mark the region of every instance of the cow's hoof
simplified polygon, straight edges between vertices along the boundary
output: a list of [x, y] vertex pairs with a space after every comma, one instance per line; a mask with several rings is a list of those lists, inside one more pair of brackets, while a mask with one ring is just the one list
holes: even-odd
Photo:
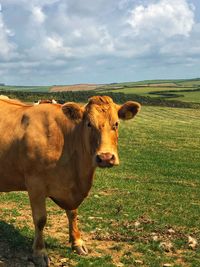
[[33, 255], [33, 260], [34, 264], [38, 267], [49, 267], [50, 265], [49, 259], [47, 255], [48, 254], [44, 254], [40, 255]]
[[80, 246], [73, 246], [72, 248], [77, 254], [82, 255], [84, 256], [88, 254], [88, 250], [86, 246], [83, 244]]

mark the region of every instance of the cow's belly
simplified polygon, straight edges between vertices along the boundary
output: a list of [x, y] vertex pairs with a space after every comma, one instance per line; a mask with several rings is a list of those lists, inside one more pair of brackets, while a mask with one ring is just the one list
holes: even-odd
[[18, 191], [25, 191], [26, 189], [25, 182], [23, 177], [16, 173], [7, 173], [0, 171], [0, 192]]
[[65, 210], [72, 210], [77, 209], [82, 202], [84, 198], [82, 199], [78, 198], [80, 199], [75, 198], [77, 199], [70, 199], [70, 200], [66, 198], [62, 199], [61, 199], [58, 197], [50, 197], [59, 207]]
[[47, 187], [48, 189], [47, 196], [51, 198], [55, 203], [63, 209], [68, 210], [72, 210], [78, 208], [78, 207], [83, 201], [88, 194], [90, 188], [83, 189], [79, 182], [77, 181], [74, 175], [70, 175], [68, 171], [66, 174], [63, 173], [58, 176], [54, 177], [54, 179], [49, 180], [50, 182]]
[[51, 191], [48, 196], [60, 207], [63, 209], [68, 210], [72, 210], [78, 208], [78, 206], [82, 203], [86, 196], [86, 194], [81, 193], [80, 190], [75, 189], [68, 187], [70, 188], [66, 188], [65, 186], [65, 190], [63, 187], [59, 192], [56, 190], [51, 190]]

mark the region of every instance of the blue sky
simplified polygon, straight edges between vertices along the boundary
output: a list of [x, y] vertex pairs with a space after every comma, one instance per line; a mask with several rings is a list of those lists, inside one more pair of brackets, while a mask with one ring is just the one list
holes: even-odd
[[83, 0], [0, 0], [0, 82], [17, 85], [43, 85], [85, 83], [105, 83], [142, 80], [149, 79], [188, 78], [200, 77], [200, 0]]

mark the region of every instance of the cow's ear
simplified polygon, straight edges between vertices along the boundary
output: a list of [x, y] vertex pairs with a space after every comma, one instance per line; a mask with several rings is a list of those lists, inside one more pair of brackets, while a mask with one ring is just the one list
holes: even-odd
[[78, 104], [73, 102], [69, 102], [62, 105], [62, 110], [65, 115], [71, 120], [78, 122], [79, 121], [83, 118], [84, 108]]
[[141, 105], [139, 103], [131, 101], [129, 101], [124, 104], [120, 106], [119, 105], [118, 114], [119, 118], [123, 120], [128, 120], [133, 118], [138, 112], [141, 108]]

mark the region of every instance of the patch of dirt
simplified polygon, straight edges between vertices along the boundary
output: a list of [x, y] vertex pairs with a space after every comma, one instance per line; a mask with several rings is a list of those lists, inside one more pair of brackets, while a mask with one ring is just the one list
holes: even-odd
[[[187, 266], [184, 262], [184, 253], [189, 250], [187, 243], [187, 236], [184, 232], [168, 226], [164, 229], [158, 229], [151, 233], [145, 231], [144, 228], [147, 224], [153, 225], [157, 223], [147, 216], [142, 216], [134, 221], [125, 220], [122, 222], [115, 220], [110, 221], [110, 228], [107, 233], [101, 229], [96, 229], [90, 233], [84, 232], [83, 237], [89, 250], [89, 257], [101, 257], [105, 255], [110, 255], [114, 264], [117, 266], [123, 266], [122, 262], [120, 261], [122, 257], [126, 257], [127, 253], [133, 258], [141, 262], [144, 256], [135, 249], [135, 242], [143, 244], [150, 244], [153, 242], [172, 242], [173, 246], [176, 239], [184, 240], [186, 245], [182, 245], [182, 250], [175, 249], [171, 249], [167, 252], [164, 251], [169, 258], [177, 257], [176, 263], [182, 266]], [[30, 207], [26, 205], [17, 209], [17, 203], [5, 203], [0, 206], [2, 211], [14, 209], [18, 210], [19, 214], [14, 218], [6, 212], [4, 218], [1, 218], [0, 225], [0, 266], [9, 267], [35, 267], [31, 257], [31, 250], [33, 239], [33, 237], [28, 238], [26, 234], [22, 234], [21, 230], [25, 226], [34, 231]], [[48, 221], [44, 232], [47, 242], [47, 250], [51, 262], [51, 266], [76, 266], [77, 262], [71, 255], [72, 251], [68, 239], [68, 222], [65, 212], [58, 212], [60, 209], [53, 205], [48, 208]], [[111, 194], [116, 190], [101, 191], [103, 195]], [[101, 221], [103, 217], [90, 217], [93, 219]], [[129, 229], [123, 233], [116, 229]], [[12, 224], [8, 222], [13, 219]]]
[[120, 190], [117, 188], [111, 188], [103, 190], [98, 193], [100, 196], [108, 196], [118, 193]]
[[[94, 240], [87, 241], [88, 246], [90, 249], [90, 256], [96, 257], [100, 257], [104, 255], [110, 255], [112, 258], [113, 262], [116, 266], [120, 266], [121, 263], [120, 260], [124, 255], [128, 254], [132, 254], [134, 257], [139, 259], [142, 258], [142, 254], [134, 251], [134, 249], [133, 245], [126, 243], [111, 241], [104, 241], [96, 240], [92, 239]], [[91, 249], [92, 247], [92, 251]]]
[[1, 211], [5, 211], [6, 209], [10, 210], [14, 208], [16, 208], [16, 204], [14, 203], [1, 203], [0, 201], [0, 209]]

